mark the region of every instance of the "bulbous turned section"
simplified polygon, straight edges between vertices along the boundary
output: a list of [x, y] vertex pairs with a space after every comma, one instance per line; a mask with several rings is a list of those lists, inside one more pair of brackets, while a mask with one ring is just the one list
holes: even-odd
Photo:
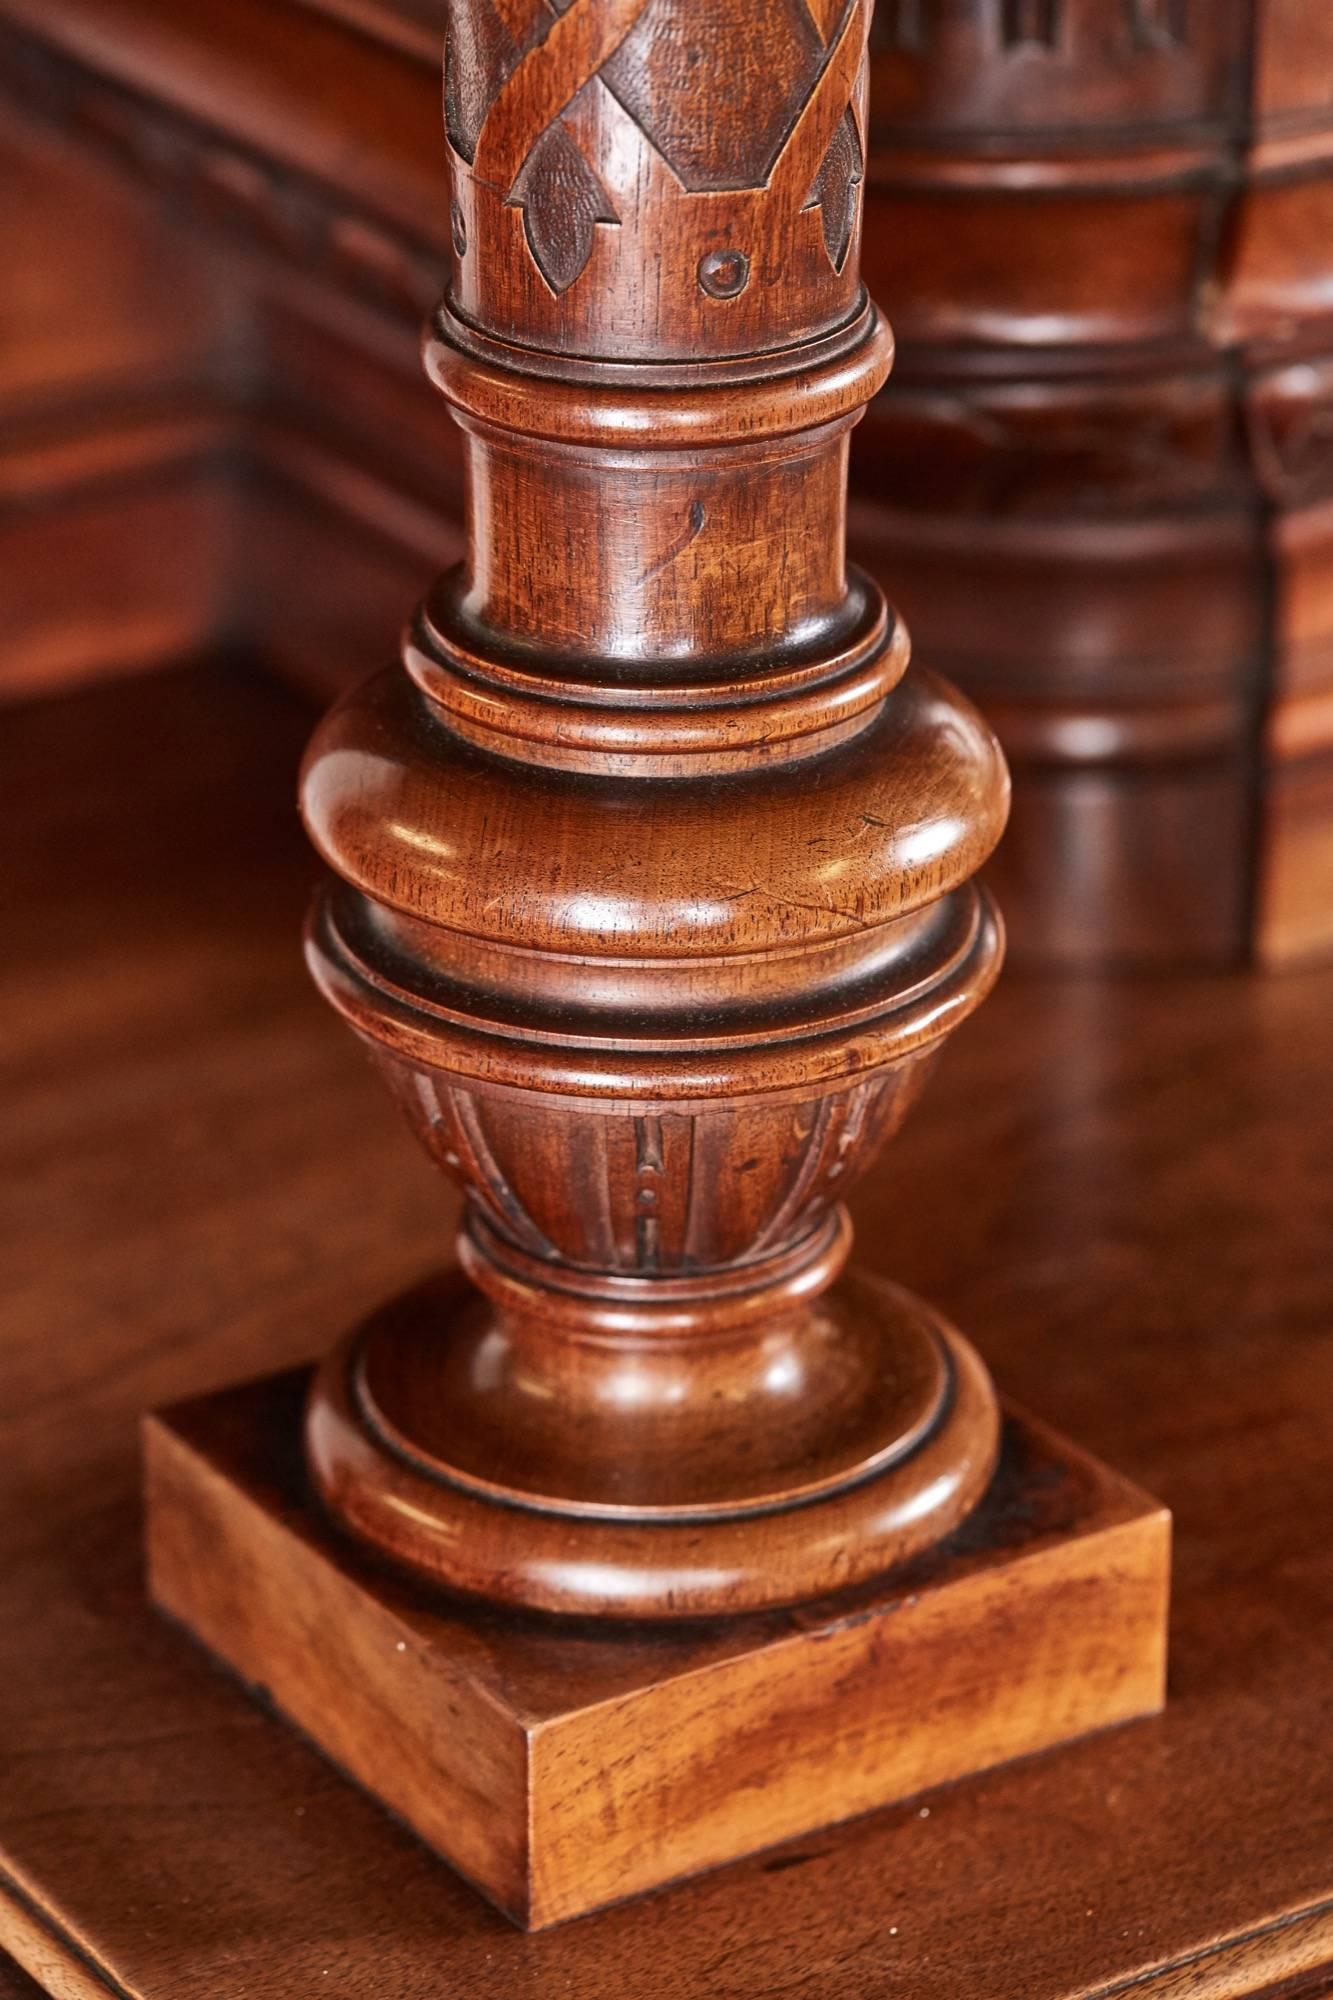
[[658, 1618], [762, 1607], [812, 1596], [873, 1576], [946, 1535], [978, 1499], [994, 1466], [995, 1397], [973, 1352], [917, 1300], [843, 1271], [851, 1233], [842, 1201], [914, 1104], [944, 1037], [985, 995], [999, 966], [995, 913], [969, 878], [1004, 822], [1005, 778], [993, 740], [967, 704], [924, 675], [907, 674], [852, 740], [777, 768], [668, 781], [552, 770], [495, 756], [460, 738], [412, 678], [387, 673], [333, 710], [314, 740], [303, 784], [307, 825], [338, 879], [316, 904], [308, 942], [314, 977], [367, 1042], [422, 1144], [467, 1193], [463, 1273], [392, 1304], [328, 1361], [312, 1399], [308, 1450], [319, 1490], [352, 1531], [440, 1582], [540, 1609]]
[[[998, 1449], [995, 1395], [973, 1351], [920, 1301], [847, 1270], [847, 1194], [910, 1109], [945, 1038], [990, 989], [1003, 950], [997, 915], [973, 879], [1004, 827], [1008, 779], [990, 731], [953, 689], [908, 665], [908, 641], [872, 581], [845, 568], [846, 435], [890, 365], [891, 339], [855, 280], [867, 9], [861, 0], [561, 0], [453, 1], [447, 87], [457, 260], [452, 289], [427, 338], [427, 366], [465, 432], [470, 554], [421, 607], [397, 667], [350, 695], [320, 725], [302, 779], [305, 822], [332, 875], [313, 911], [307, 945], [315, 980], [364, 1040], [429, 1154], [466, 1192], [461, 1268], [376, 1313], [321, 1370], [310, 1400], [306, 1451], [317, 1490], [349, 1531], [434, 1582], [542, 1611], [665, 1619], [794, 1603], [874, 1576], [950, 1533], [982, 1494]], [[744, 112], [718, 121], [683, 83], [700, 32], [748, 66]]]

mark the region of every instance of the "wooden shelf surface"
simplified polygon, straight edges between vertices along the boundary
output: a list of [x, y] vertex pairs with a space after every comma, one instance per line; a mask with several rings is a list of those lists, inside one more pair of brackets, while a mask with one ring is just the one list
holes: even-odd
[[380, 1090], [305, 981], [297, 933], [313, 866], [294, 819], [294, 767], [309, 717], [259, 679], [196, 668], [8, 712], [0, 742], [9, 903], [0, 985], [6, 1077], [0, 1291], [0, 1940], [55, 1993], [181, 2000], [467, 1996], [467, 2000], [1064, 2000], [1073, 1995], [1313, 1995], [1327, 1991], [1333, 1940], [1333, 1580], [1328, 1551], [1333, 1364], [1333, 977], [1010, 980], [950, 1053], [928, 1101], [856, 1204], [863, 1259], [938, 1302], [979, 1344], [1004, 1390], [1169, 1504], [1177, 1530], [1168, 1712], [538, 1937], [523, 1937], [147, 1607], [141, 1569], [136, 1422], [142, 1409], [310, 1357], [354, 1316], [440, 1259], [454, 1220]]

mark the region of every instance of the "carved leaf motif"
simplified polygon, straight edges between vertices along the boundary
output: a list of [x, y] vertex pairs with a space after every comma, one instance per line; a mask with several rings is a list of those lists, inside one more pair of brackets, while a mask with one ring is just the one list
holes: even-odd
[[829, 259], [835, 271], [841, 271], [849, 251], [856, 215], [857, 189], [863, 177], [863, 155], [855, 120], [849, 107], [835, 130], [807, 202], [806, 207], [820, 206], [822, 214], [823, 233]]
[[602, 184], [587, 163], [565, 125], [558, 119], [543, 133], [529, 153], [511, 192], [510, 200], [523, 206], [526, 237], [535, 262], [553, 292], [562, 293], [579, 277], [591, 254], [596, 223], [615, 223], [619, 219]]

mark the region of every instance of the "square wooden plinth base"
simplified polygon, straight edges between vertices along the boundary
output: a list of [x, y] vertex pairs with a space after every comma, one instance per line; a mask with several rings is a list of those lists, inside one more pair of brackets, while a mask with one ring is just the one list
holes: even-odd
[[147, 1504], [151, 1589], [161, 1605], [522, 1926], [539, 1928], [996, 1764], [1159, 1709], [1163, 1703], [1170, 1522], [1165, 1510], [1111, 1472], [1020, 1414], [1008, 1412], [1001, 1469], [983, 1507], [948, 1545], [871, 1592], [782, 1614], [647, 1636], [513, 1618], [422, 1591], [366, 1559], [333, 1530], [305, 1490], [298, 1446], [304, 1375], [286, 1374], [191, 1402], [147, 1420]]

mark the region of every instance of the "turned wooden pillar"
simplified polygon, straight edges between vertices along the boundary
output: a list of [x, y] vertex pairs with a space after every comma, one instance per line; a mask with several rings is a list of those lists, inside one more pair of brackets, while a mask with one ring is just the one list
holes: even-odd
[[1004, 826], [1007, 778], [990, 731], [946, 684], [908, 668], [908, 640], [874, 583], [844, 563], [848, 433], [890, 367], [891, 337], [858, 276], [866, 0], [451, 0], [445, 98], [452, 177], [453, 279], [427, 339], [427, 367], [467, 437], [469, 557], [426, 601], [396, 665], [337, 707], [315, 735], [302, 786], [308, 830], [331, 872], [309, 926], [309, 960], [322, 990], [365, 1041], [423, 1145], [466, 1192], [462, 1271], [386, 1308], [331, 1357], [311, 1395], [306, 1450], [323, 1501], [353, 1534], [434, 1581], [529, 1607], [654, 1619], [790, 1602], [874, 1575], [949, 1532], [982, 1495], [996, 1460], [996, 1399], [977, 1357], [926, 1305], [844, 1269], [851, 1233], [843, 1198], [911, 1106], [944, 1039], [989, 990], [1002, 954], [996, 913], [972, 879]]
[[368, 1048], [426, 1150], [466, 1194], [457, 1264], [355, 1327], [303, 1384], [280, 1376], [168, 1412], [148, 1427], [149, 1570], [155, 1597], [522, 1924], [535, 1929], [980, 1768], [1155, 1709], [1163, 1697], [1168, 1521], [1158, 1506], [997, 1400], [978, 1356], [927, 1304], [849, 1267], [848, 1193], [910, 1108], [949, 1032], [982, 1000], [1000, 965], [1000, 925], [974, 875], [1003, 828], [1008, 782], [992, 734], [959, 695], [909, 664], [907, 638], [874, 584], [843, 560], [847, 435], [890, 365], [890, 335], [857, 281], [866, 0], [452, 0], [447, 75], [455, 267], [426, 358], [467, 439], [469, 556], [418, 612], [402, 657], [324, 719], [303, 774], [305, 819], [329, 870], [308, 928], [314, 977]]

